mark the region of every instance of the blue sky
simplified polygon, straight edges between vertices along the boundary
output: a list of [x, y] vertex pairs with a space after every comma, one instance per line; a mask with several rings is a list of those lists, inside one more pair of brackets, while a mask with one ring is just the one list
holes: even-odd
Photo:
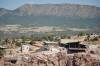
[[49, 2], [49, 4], [62, 3], [72, 3], [77, 4], [88, 5], [92, 5], [99, 6], [100, 8], [100, 0], [0, 0], [0, 8], [4, 8], [13, 10], [14, 9], [15, 9], [24, 4], [29, 4], [27, 3], [36, 4], [48, 4]]

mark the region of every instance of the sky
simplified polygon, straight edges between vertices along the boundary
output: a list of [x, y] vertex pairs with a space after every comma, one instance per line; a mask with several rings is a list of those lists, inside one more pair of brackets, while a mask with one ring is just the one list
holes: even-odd
[[0, 0], [0, 8], [4, 8], [12, 10], [17, 8], [25, 4], [60, 4], [65, 3], [63, 4], [67, 3], [76, 4], [87, 5], [91, 5], [95, 6], [100, 7], [100, 0]]

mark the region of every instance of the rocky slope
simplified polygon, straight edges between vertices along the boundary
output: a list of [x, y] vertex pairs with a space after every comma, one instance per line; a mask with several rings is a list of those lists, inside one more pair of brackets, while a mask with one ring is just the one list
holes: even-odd
[[53, 53], [54, 54], [49, 53], [45, 54], [42, 54], [42, 52], [38, 52], [40, 53], [36, 53], [33, 55], [32, 56], [28, 55], [25, 57], [23, 55], [23, 60], [18, 60], [14, 62], [13, 63], [14, 60], [13, 59], [5, 60], [5, 64], [3, 65], [8, 66], [8, 65], [13, 66], [18, 66], [22, 65], [29, 66], [100, 66], [100, 64], [99, 60], [93, 57], [92, 58], [90, 54], [83, 55], [85, 54], [77, 54], [69, 55], [64, 52], [59, 52], [55, 54]]

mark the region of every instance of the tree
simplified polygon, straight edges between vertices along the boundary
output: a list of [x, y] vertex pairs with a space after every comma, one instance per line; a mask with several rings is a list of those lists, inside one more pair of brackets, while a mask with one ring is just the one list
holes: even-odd
[[86, 37], [85, 41], [89, 41], [90, 39], [90, 35], [86, 35], [88, 36]]
[[36, 43], [32, 40], [30, 43], [30, 45], [32, 45]]
[[44, 37], [41, 37], [42, 40], [48, 40], [47, 36], [42, 36]]
[[66, 37], [66, 35], [61, 35], [61, 39], [65, 39]]
[[86, 34], [83, 32], [79, 32], [78, 36], [84, 36]]
[[30, 37], [30, 40], [33, 41], [34, 40], [34, 36], [33, 33]]
[[8, 44], [9, 43], [9, 39], [7, 38], [4, 40], [4, 44]]
[[47, 40], [53, 41], [54, 39], [54, 34], [50, 32], [49, 34], [49, 32], [45, 34], [47, 34]]
[[27, 38], [27, 37], [23, 35], [22, 37], [21, 35], [22, 43], [26, 43], [25, 42]]
[[19, 47], [21, 46], [21, 43], [20, 42], [16, 42], [15, 45]]
[[98, 37], [93, 37], [95, 38], [90, 39], [90, 41], [98, 41], [99, 40]]

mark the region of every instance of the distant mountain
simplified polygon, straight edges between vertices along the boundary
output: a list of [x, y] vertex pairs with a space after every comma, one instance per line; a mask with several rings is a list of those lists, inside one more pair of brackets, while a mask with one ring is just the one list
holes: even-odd
[[71, 16], [72, 18], [72, 16], [87, 17], [100, 17], [100, 7], [91, 6], [85, 5], [71, 4], [32, 4], [34, 5], [30, 4], [26, 4], [12, 11], [11, 10], [3, 9], [4, 8], [0, 9], [0, 15], [3, 15], [9, 13], [9, 11], [13, 12], [11, 14], [19, 16], [32, 15], [49, 15], [64, 16]]
[[0, 8], [0, 16], [2, 16], [6, 14], [10, 13], [10, 10], [4, 9], [5, 8]]
[[26, 4], [14, 10], [9, 10], [2, 8], [0, 8], [0, 24], [10, 24], [23, 23], [21, 24], [26, 23], [24, 24], [33, 23], [46, 24], [46, 25], [50, 23], [56, 24], [59, 23], [59, 25], [61, 21], [63, 23], [70, 22], [68, 23], [73, 22], [84, 22], [84, 21], [88, 22], [92, 21], [93, 22], [98, 21], [96, 22], [100, 21], [100, 7], [90, 6], [86, 5], [70, 4]]
[[20, 7], [15, 10], [14, 11], [16, 15], [22, 15], [20, 16], [25, 15], [49, 15], [64, 16], [68, 16], [72, 17], [72, 16], [87, 17], [100, 17], [100, 8], [99, 7], [91, 6], [83, 5], [69, 4], [46, 4], [34, 5], [30, 4], [26, 4]]

